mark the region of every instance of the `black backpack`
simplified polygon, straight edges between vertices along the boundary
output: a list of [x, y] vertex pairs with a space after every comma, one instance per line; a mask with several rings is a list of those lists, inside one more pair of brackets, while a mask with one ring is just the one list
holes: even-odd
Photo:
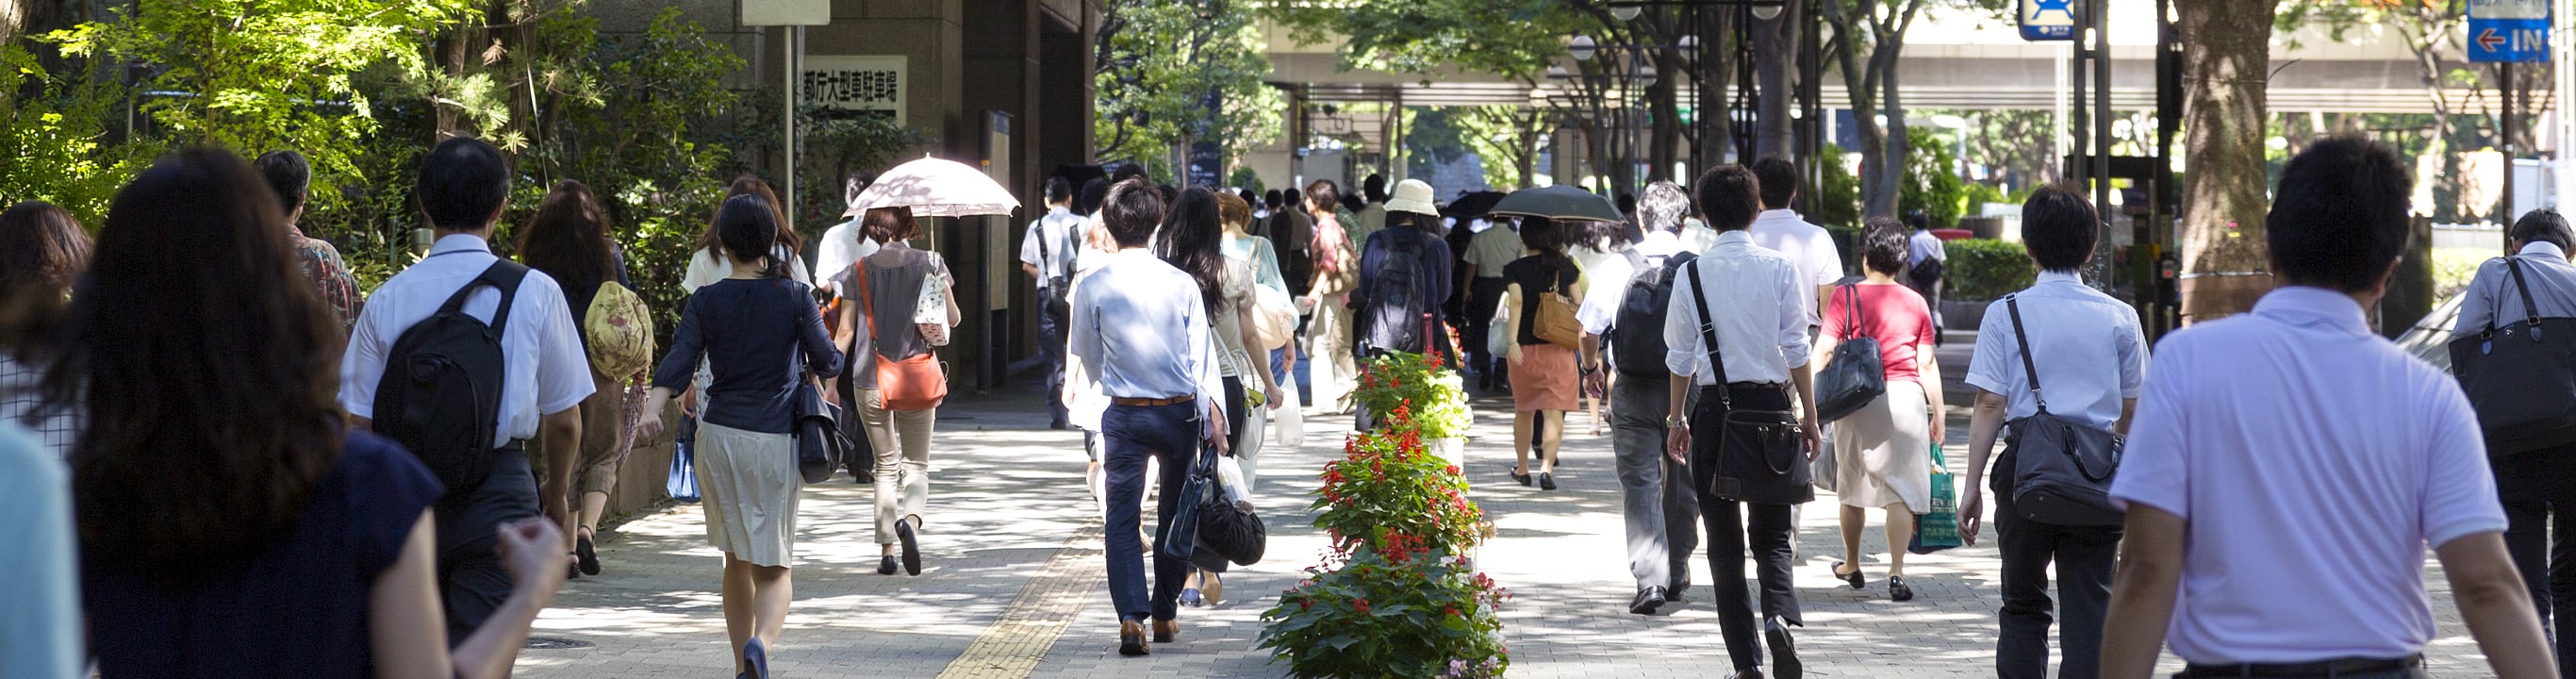
[[1612, 366], [1622, 374], [1637, 377], [1669, 377], [1670, 371], [1665, 361], [1668, 348], [1663, 334], [1676, 272], [1697, 258], [1694, 254], [1686, 252], [1657, 257], [1644, 257], [1631, 249], [1626, 252], [1635, 272], [1625, 289], [1611, 326], [1607, 331]]
[[[439, 478], [449, 499], [478, 489], [492, 470], [504, 374], [503, 331], [517, 290], [529, 268], [505, 259], [496, 262], [448, 299], [433, 315], [402, 332], [387, 355], [373, 406], [373, 429], [411, 451]], [[490, 325], [461, 310], [475, 289], [488, 285], [503, 294]]]
[[1421, 353], [1427, 345], [1426, 322], [1435, 307], [1427, 298], [1433, 278], [1421, 261], [1422, 245], [1417, 238], [1419, 232], [1388, 231], [1386, 237], [1392, 240], [1389, 255], [1377, 271], [1364, 307], [1367, 311], [1367, 348], [1402, 352]]

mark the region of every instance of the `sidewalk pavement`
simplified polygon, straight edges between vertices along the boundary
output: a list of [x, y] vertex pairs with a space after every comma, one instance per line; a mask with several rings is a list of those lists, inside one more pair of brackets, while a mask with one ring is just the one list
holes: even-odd
[[[807, 489], [799, 521], [794, 607], [772, 656], [774, 677], [1284, 677], [1287, 671], [1254, 646], [1260, 615], [1325, 549], [1304, 508], [1323, 463], [1336, 454], [1349, 418], [1310, 418], [1304, 451], [1265, 450], [1256, 495], [1272, 538], [1267, 560], [1225, 578], [1227, 602], [1215, 609], [1182, 609], [1182, 637], [1142, 659], [1116, 656], [1116, 625], [1107, 605], [1097, 525], [1084, 484], [1079, 433], [1045, 430], [1046, 413], [1034, 388], [989, 394], [957, 393], [940, 413], [923, 545], [927, 569], [919, 577], [877, 575], [870, 491], [842, 477]], [[1589, 436], [1587, 415], [1572, 413], [1554, 493], [1519, 486], [1505, 477], [1512, 464], [1509, 399], [1480, 395], [1467, 468], [1475, 500], [1496, 519], [1499, 535], [1481, 551], [1480, 563], [1513, 594], [1503, 611], [1512, 659], [1509, 677], [1713, 677], [1729, 666], [1719, 637], [1706, 558], [1696, 557], [1689, 601], [1652, 618], [1624, 612], [1631, 594], [1609, 438]], [[1888, 602], [1884, 586], [1887, 553], [1876, 512], [1865, 535], [1863, 565], [1870, 589], [1853, 591], [1826, 572], [1840, 551], [1832, 496], [1823, 495], [1804, 513], [1796, 575], [1807, 624], [1797, 639], [1810, 675], [1839, 677], [1951, 677], [1991, 675], [1999, 573], [1993, 542], [1906, 560], [1913, 602]], [[721, 558], [705, 542], [699, 508], [682, 504], [602, 533], [603, 575], [574, 581], [538, 623], [537, 636], [594, 644], [587, 648], [526, 651], [517, 666], [521, 677], [732, 677], [717, 590]], [[2475, 675], [2488, 671], [2453, 608], [2437, 565], [2427, 567], [2442, 635], [2426, 650], [2434, 675]], [[1940, 353], [1951, 389], [1953, 445], [1966, 438], [1962, 378], [1973, 335], [1955, 331]]]

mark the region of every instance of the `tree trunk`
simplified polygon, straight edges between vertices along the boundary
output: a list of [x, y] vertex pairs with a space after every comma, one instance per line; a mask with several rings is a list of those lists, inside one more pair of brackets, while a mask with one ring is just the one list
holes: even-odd
[[1880, 184], [1881, 190], [1869, 196], [1863, 217], [1895, 216], [1906, 180], [1906, 171], [1911, 149], [1911, 140], [1899, 94], [1896, 58], [1900, 44], [1884, 38], [1873, 56], [1873, 61], [1883, 63], [1884, 73], [1876, 78], [1883, 88], [1880, 104], [1881, 110], [1887, 119], [1884, 160], [1881, 167]]
[[2185, 157], [2191, 159], [2191, 171], [2183, 173], [2182, 208], [2183, 313], [2186, 324], [2246, 312], [2273, 284], [2263, 230], [2267, 211], [2265, 195], [2266, 79], [2269, 66], [2268, 40], [2276, 11], [2275, 3], [2238, 0], [2177, 0], [2179, 41], [2184, 45]]
[[1788, 0], [1781, 8], [1781, 14], [1772, 20], [1756, 20], [1754, 32], [1755, 71], [1758, 83], [1756, 156], [1761, 157], [1793, 155], [1795, 125], [1791, 119], [1793, 96], [1790, 85], [1790, 67], [1800, 50], [1798, 18], [1802, 13], [1801, 0]]
[[[1656, 58], [1653, 63], [1657, 77], [1656, 84], [1648, 89], [1652, 134], [1648, 141], [1648, 166], [1646, 176], [1647, 181], [1667, 179], [1678, 159], [1680, 148], [1681, 127], [1679, 120], [1677, 99], [1679, 69], [1675, 67], [1676, 61], [1670, 58]], [[1632, 189], [1624, 186], [1623, 191]]]
[[[1700, 70], [1712, 78], [1708, 82], [1700, 84], [1701, 98], [1699, 108], [1695, 113], [1699, 149], [1704, 167], [1694, 168], [1693, 173], [1704, 172], [1722, 163], [1733, 148], [1731, 121], [1732, 102], [1727, 96], [1736, 69], [1734, 57], [1735, 50], [1728, 40], [1733, 35], [1734, 13], [1720, 9], [1710, 9], [1715, 13], [1705, 24], [1711, 32], [1701, 36], [1698, 58], [1709, 62]], [[1739, 159], [1735, 162], [1749, 166], [1753, 159]], [[1692, 176], [1684, 180], [1695, 181], [1698, 177]]]

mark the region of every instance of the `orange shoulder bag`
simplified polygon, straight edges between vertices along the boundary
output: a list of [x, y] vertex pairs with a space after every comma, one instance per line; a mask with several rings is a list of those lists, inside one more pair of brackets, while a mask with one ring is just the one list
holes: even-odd
[[[877, 369], [876, 381], [884, 409], [890, 411], [916, 411], [932, 409], [941, 405], [948, 391], [944, 373], [934, 353], [927, 352], [902, 359], [889, 359], [881, 351], [871, 350]], [[865, 257], [855, 263], [855, 276], [860, 284], [861, 315], [866, 320], [873, 346], [882, 346], [874, 321], [873, 304]]]

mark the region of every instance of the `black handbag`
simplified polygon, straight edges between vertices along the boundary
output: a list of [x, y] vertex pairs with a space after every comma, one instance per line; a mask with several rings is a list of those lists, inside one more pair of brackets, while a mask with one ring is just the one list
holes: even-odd
[[2014, 461], [2011, 478], [2015, 508], [2026, 519], [2042, 523], [2071, 526], [2118, 526], [2124, 522], [2125, 512], [2112, 502], [2109, 491], [2122, 454], [2123, 437], [2113, 431], [2051, 414], [2043, 397], [2016, 300], [2009, 295], [2005, 299], [2026, 374], [2037, 408], [2035, 414], [2008, 422], [2011, 432], [2007, 439], [2005, 457]]
[[1886, 382], [1879, 342], [1861, 329], [1866, 319], [1859, 309], [1861, 301], [1855, 285], [1843, 285], [1843, 290], [1851, 293], [1847, 311], [1846, 334], [1823, 371], [1814, 377], [1819, 422], [1831, 422], [1855, 413], [1886, 393]]
[[1260, 562], [1266, 551], [1266, 530], [1260, 519], [1248, 507], [1229, 500], [1215, 469], [1217, 453], [1211, 448], [1203, 451], [1200, 464], [1196, 465], [1192, 474], [1192, 494], [1184, 497], [1184, 501], [1193, 504], [1192, 514], [1195, 525], [1195, 554], [1190, 560], [1203, 565], [1228, 561], [1236, 565], [1248, 566]]
[[[2576, 345], [2576, 319], [2539, 317], [2517, 258], [2503, 257], [2527, 314], [2525, 320], [2498, 327], [2493, 319], [2502, 312], [2491, 315], [2486, 330], [2477, 335], [2456, 339], [2447, 344], [2453, 370], [2483, 430], [2488, 455], [2497, 456], [2565, 446], [2576, 442]], [[2561, 333], [2545, 333], [2546, 324], [2560, 324]]]
[[1155, 553], [1199, 564], [1203, 566], [1214, 565], [1217, 561], [1203, 561], [1202, 556], [1214, 556], [1221, 560], [1223, 555], [1202, 555], [1198, 554], [1200, 509], [1208, 493], [1215, 492], [1221, 497], [1222, 491], [1213, 466], [1214, 447], [1203, 443], [1201, 450], [1185, 478], [1173, 516], [1164, 518], [1167, 528], [1161, 531]]
[[828, 480], [846, 457], [850, 443], [837, 424], [842, 418], [841, 409], [824, 401], [818, 389], [801, 373], [796, 377], [799, 381], [794, 393], [795, 414], [792, 432], [797, 452], [797, 464], [804, 482], [810, 484], [821, 483]]
[[[1712, 368], [1718, 400], [1726, 412], [1715, 425], [1717, 441], [1709, 460], [1693, 459], [1694, 482], [1715, 497], [1734, 501], [1769, 504], [1800, 504], [1813, 500], [1812, 470], [1804, 450], [1801, 424], [1794, 411], [1739, 409], [1732, 404], [1732, 385], [1727, 377], [1698, 266], [1688, 267], [1700, 316], [1700, 330]], [[1706, 429], [1695, 416], [1693, 426], [1695, 437]]]

